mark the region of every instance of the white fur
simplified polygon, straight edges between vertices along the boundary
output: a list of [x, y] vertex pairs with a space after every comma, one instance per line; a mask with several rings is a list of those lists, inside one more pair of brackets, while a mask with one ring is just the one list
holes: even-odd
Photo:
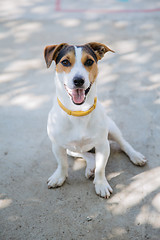
[[[60, 108], [57, 102], [57, 96], [65, 107], [73, 111], [86, 111], [93, 105], [96, 94], [96, 80], [93, 84], [86, 98], [85, 102], [81, 105], [75, 105], [66, 91], [64, 84], [71, 88], [73, 87], [73, 78], [77, 75], [82, 75], [85, 80], [85, 89], [90, 85], [88, 73], [83, 66], [81, 62], [82, 50], [83, 49], [75, 47], [76, 62], [70, 73], [64, 73], [56, 74], [56, 95], [54, 104], [49, 114], [47, 130], [49, 137], [52, 142], [52, 149], [57, 161], [58, 165], [57, 169], [49, 179], [48, 184], [48, 188], [61, 186], [64, 182], [68, 175], [67, 153], [75, 157], [82, 157], [86, 160], [87, 164], [85, 175], [88, 178], [94, 174], [94, 168], [95, 170], [95, 174], [94, 181], [96, 193], [102, 197], [108, 198], [112, 192], [112, 189], [106, 179], [105, 174], [105, 167], [107, 163], [110, 152], [110, 148], [108, 138], [109, 133], [112, 139], [118, 142], [121, 148], [130, 158], [133, 163], [140, 166], [145, 164], [146, 160], [144, 156], [133, 149], [128, 142], [125, 141], [120, 131], [113, 121], [108, 117], [99, 101], [97, 101], [96, 109], [86, 116], [78, 117], [70, 116]], [[94, 147], [96, 148], [95, 161], [92, 154], [87, 152]]]

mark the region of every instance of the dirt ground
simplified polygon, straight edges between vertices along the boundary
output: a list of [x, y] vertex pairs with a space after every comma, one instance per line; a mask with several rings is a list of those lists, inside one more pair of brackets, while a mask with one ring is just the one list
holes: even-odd
[[[41, 0], [16, 1], [8, 0], [1, 2], [0, 13], [0, 143], [0, 240], [7, 240], [130, 240], [160, 240], [160, 94], [160, 2], [156, 0], [152, 1], [138, 0], [110, 0], [106, 1], [88, 0], [84, 1], [64, 0], [47, 1]], [[51, 145], [46, 132], [47, 117], [52, 104], [52, 100], [55, 93], [54, 78], [54, 64], [50, 69], [46, 69], [43, 57], [43, 50], [46, 45], [67, 42], [71, 44], [82, 44], [90, 41], [98, 41], [107, 45], [117, 53], [107, 53], [99, 65], [98, 96], [107, 112], [121, 129], [125, 137], [136, 149], [144, 154], [148, 160], [148, 164], [143, 168], [135, 166], [129, 161], [126, 155], [113, 149], [106, 170], [106, 176], [114, 191], [110, 199], [106, 200], [98, 197], [95, 193], [92, 181], [85, 178], [85, 162], [79, 159], [68, 158], [69, 166], [69, 176], [63, 187], [55, 189], [47, 189], [47, 180], [56, 168], [56, 162], [51, 151]]]

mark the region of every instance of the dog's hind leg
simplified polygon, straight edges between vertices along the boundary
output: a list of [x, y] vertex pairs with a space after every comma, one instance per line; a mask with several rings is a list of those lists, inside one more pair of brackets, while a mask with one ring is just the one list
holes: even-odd
[[90, 152], [80, 153], [78, 153], [67, 150], [67, 154], [73, 157], [79, 158], [83, 158], [86, 162], [86, 166], [85, 175], [87, 179], [94, 177], [95, 165], [95, 154]]
[[114, 122], [114, 121], [109, 118], [108, 117], [109, 121], [109, 137], [113, 140], [117, 142], [120, 146], [120, 147], [129, 157], [131, 161], [132, 162], [136, 165], [143, 166], [147, 161], [145, 157], [140, 153], [135, 150], [123, 137], [121, 132]]

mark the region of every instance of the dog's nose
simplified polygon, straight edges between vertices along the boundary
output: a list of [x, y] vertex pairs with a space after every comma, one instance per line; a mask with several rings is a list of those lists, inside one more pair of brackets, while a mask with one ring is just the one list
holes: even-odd
[[84, 79], [80, 77], [77, 77], [73, 79], [74, 85], [77, 87], [82, 87], [84, 83]]

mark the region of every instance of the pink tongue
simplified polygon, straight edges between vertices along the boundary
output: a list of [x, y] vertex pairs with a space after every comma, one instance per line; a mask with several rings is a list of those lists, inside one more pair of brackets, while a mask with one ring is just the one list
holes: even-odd
[[79, 104], [80, 104], [84, 101], [85, 97], [85, 90], [83, 89], [73, 89], [72, 92], [72, 98], [74, 103]]

